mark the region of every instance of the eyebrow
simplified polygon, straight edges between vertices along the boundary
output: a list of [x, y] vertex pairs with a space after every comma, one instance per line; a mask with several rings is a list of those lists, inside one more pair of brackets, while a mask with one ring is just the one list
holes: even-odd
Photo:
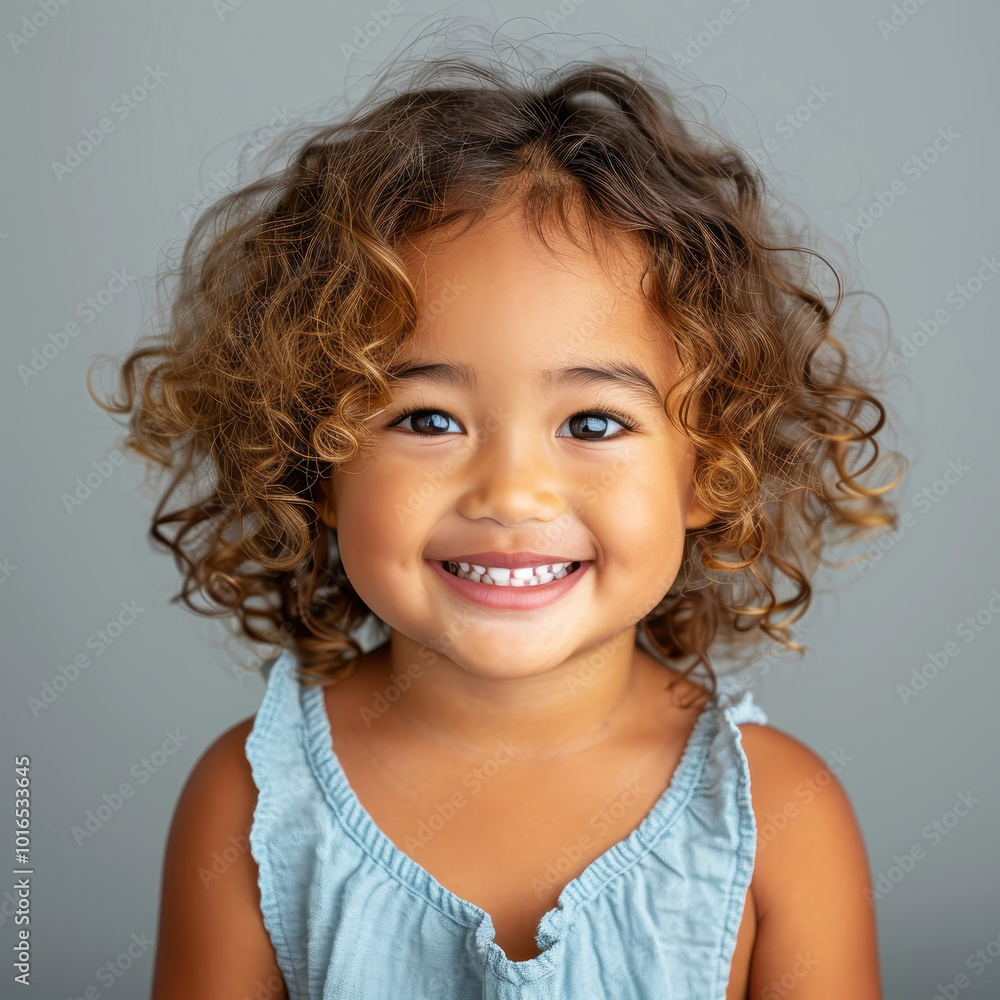
[[[539, 372], [540, 387], [543, 391], [558, 387], [572, 387], [611, 386], [623, 389], [639, 399], [662, 407], [664, 400], [658, 387], [642, 369], [627, 361], [606, 361], [553, 369], [546, 369]], [[425, 381], [443, 385], [453, 385], [477, 391], [478, 385], [474, 369], [469, 365], [462, 363], [423, 361], [412, 361], [396, 369], [391, 376], [396, 382]]]

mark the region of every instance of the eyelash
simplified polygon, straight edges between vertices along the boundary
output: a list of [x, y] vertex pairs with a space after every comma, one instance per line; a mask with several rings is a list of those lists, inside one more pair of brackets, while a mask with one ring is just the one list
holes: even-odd
[[[597, 439], [571, 438], [580, 441], [607, 441], [616, 439], [632, 431], [638, 426], [638, 422], [623, 412], [607, 407], [601, 410], [591, 410], [579, 411], [566, 419], [571, 420], [576, 417], [585, 416], [611, 417], [622, 426], [623, 430], [605, 438]], [[409, 417], [425, 413], [441, 413], [453, 419], [452, 415], [442, 409], [422, 406], [418, 408], [406, 410], [395, 415], [386, 426], [393, 427]], [[417, 431], [410, 431], [413, 435], [428, 438], [449, 436], [447, 432], [439, 434], [428, 434]]]

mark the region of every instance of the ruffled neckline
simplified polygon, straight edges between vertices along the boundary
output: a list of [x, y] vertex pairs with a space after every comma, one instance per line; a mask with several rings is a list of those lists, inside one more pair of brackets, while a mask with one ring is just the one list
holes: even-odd
[[522, 961], [511, 961], [494, 939], [495, 931], [490, 913], [451, 891], [393, 842], [375, 822], [356, 795], [334, 750], [322, 686], [302, 686], [295, 675], [295, 657], [286, 649], [272, 665], [297, 687], [303, 713], [305, 748], [316, 779], [347, 834], [380, 866], [423, 900], [463, 926], [476, 929], [476, 946], [498, 976], [514, 984], [528, 983], [548, 975], [558, 967], [563, 944], [563, 932], [572, 920], [576, 909], [598, 896], [605, 884], [640, 861], [671, 828], [683, 812], [698, 785], [711, 741], [717, 729], [718, 716], [728, 698], [719, 692], [703, 705], [668, 786], [636, 828], [601, 854], [564, 886], [554, 907], [541, 916], [535, 938], [541, 954]]

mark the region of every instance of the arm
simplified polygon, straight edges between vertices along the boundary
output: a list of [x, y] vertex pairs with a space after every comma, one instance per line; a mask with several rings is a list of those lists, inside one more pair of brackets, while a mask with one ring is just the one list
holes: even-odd
[[[270, 1000], [287, 1000], [286, 990], [260, 910], [256, 864], [249, 850], [248, 834], [258, 794], [243, 749], [254, 720], [250, 718], [225, 731], [204, 753], [192, 770], [175, 808], [164, 857], [160, 912], [151, 1000], [236, 1000], [266, 994]], [[221, 855], [232, 847], [239, 851], [235, 860], [218, 862]]]
[[751, 776], [751, 792], [758, 831], [758, 852], [751, 886], [757, 910], [757, 931], [751, 959], [748, 1000], [772, 1000], [789, 994], [799, 1000], [882, 1000], [874, 907], [869, 904], [871, 880], [863, 837], [844, 789], [822, 759], [791, 736], [768, 726], [749, 724], [740, 727]]

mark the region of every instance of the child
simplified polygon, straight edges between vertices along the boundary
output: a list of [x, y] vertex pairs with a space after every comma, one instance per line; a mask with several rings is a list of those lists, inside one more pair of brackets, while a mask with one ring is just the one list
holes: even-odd
[[[276, 646], [260, 711], [214, 741], [193, 769], [175, 811], [165, 856], [153, 1000], [245, 998], [670, 998], [674, 1000], [882, 997], [864, 841], [843, 788], [813, 751], [767, 722], [752, 696], [717, 684], [708, 652], [767, 636], [791, 648], [787, 627], [806, 610], [828, 527], [849, 538], [896, 521], [884, 486], [863, 486], [858, 477], [877, 462], [885, 412], [831, 331], [835, 312], [809, 284], [807, 253], [784, 239], [782, 216], [765, 209], [765, 183], [736, 145], [710, 144], [683, 120], [667, 87], [604, 61], [521, 82], [510, 69], [454, 59], [427, 62], [399, 93], [374, 93], [341, 122], [313, 130], [285, 169], [224, 197], [198, 221], [185, 253], [168, 337], [129, 356], [121, 370], [133, 447], [174, 473], [151, 528], [184, 568], [183, 601], [198, 587], [255, 639]], [[757, 828], [778, 816], [780, 832], [758, 846]], [[367, 623], [383, 638], [366, 650], [355, 633]], [[227, 869], [206, 881], [209, 859], [226, 850]], [[179, 485], [193, 491], [180, 508], [164, 510]], [[861, 470], [853, 460], [868, 445], [875, 453]]]

